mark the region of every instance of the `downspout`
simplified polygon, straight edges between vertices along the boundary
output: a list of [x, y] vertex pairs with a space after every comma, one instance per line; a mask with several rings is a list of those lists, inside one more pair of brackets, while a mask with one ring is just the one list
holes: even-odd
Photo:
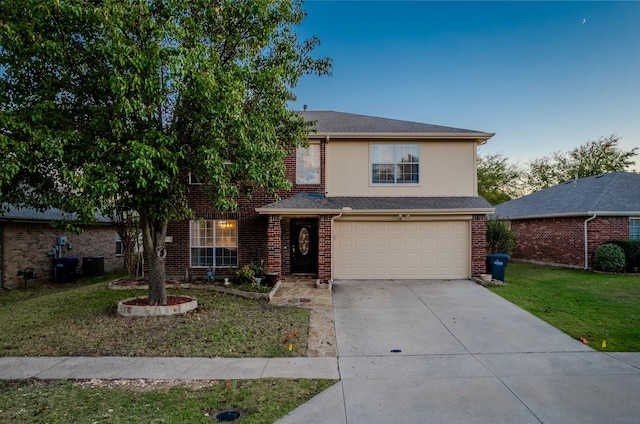
[[588, 270], [589, 269], [588, 248], [588, 222], [589, 222], [597, 217], [597, 212], [593, 212], [593, 216], [590, 217], [584, 221], [584, 270]]
[[334, 221], [337, 219], [341, 218], [345, 210], [349, 210], [352, 208], [346, 209], [348, 208], [343, 208], [339, 214], [331, 218], [331, 277], [330, 281], [333, 281], [335, 263], [334, 256], [333, 258], [334, 252], [334, 241], [335, 237], [334, 228]]

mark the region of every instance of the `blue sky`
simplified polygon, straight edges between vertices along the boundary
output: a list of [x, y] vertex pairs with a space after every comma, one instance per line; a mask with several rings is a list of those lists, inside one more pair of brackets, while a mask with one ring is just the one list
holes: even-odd
[[[309, 13], [299, 30], [302, 39], [317, 35], [321, 41], [313, 56], [333, 58], [333, 77], [305, 76], [294, 90], [298, 100], [291, 103], [292, 108], [301, 110], [304, 103], [312, 110], [332, 110], [428, 123], [497, 133], [480, 151], [484, 154], [502, 153], [515, 163], [524, 164], [533, 158], [571, 149], [592, 140], [615, 133], [622, 138], [620, 145], [624, 150], [640, 146], [640, 2], [593, 1], [589, 2], [431, 1], [341, 1], [307, 0], [303, 8]], [[636, 157], [636, 169], [640, 170], [640, 157]]]

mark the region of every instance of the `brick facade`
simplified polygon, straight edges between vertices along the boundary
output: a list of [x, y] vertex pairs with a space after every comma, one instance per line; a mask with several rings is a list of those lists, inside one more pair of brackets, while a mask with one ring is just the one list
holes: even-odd
[[[238, 207], [234, 213], [217, 212], [207, 197], [201, 185], [190, 185], [189, 203], [197, 218], [210, 219], [233, 219], [238, 221], [238, 266], [243, 266], [257, 260], [264, 260], [266, 266], [284, 276], [291, 274], [291, 220], [296, 217], [274, 215], [260, 215], [254, 210], [277, 200], [260, 192], [254, 193], [250, 199], [245, 198], [237, 199]], [[190, 235], [189, 220], [170, 223], [167, 234], [173, 240], [167, 244], [166, 276], [181, 278], [188, 272], [191, 277], [206, 277], [207, 268], [194, 268], [190, 267]], [[335, 215], [321, 215], [316, 217], [306, 216], [318, 220], [318, 279], [325, 282], [331, 279], [332, 219]], [[474, 215], [471, 222], [472, 239], [471, 258], [472, 274], [484, 273], [486, 264], [486, 215]], [[321, 183], [313, 185], [296, 185], [296, 156], [294, 152], [285, 159], [287, 178], [294, 183], [291, 190], [278, 193], [281, 199], [287, 198], [299, 193], [325, 193], [325, 174], [321, 172]], [[325, 169], [326, 146], [323, 141], [320, 146], [321, 170]], [[226, 275], [230, 271], [226, 269], [216, 269], [216, 275]]]
[[[516, 250], [513, 254], [513, 258], [553, 264], [560, 264], [579, 267], [584, 267], [584, 223], [589, 217], [567, 217], [563, 218], [551, 218], [512, 220], [511, 225], [517, 237]], [[592, 265], [594, 251], [601, 245], [612, 239], [625, 239], [629, 237], [629, 217], [598, 217], [588, 222], [588, 244], [589, 266]]]
[[486, 256], [487, 252], [486, 231], [486, 215], [473, 215], [471, 223], [471, 253], [472, 275], [482, 274], [486, 272]]
[[331, 220], [333, 216], [329, 215], [322, 215], [319, 219], [319, 225], [318, 229], [319, 233], [319, 247], [318, 270], [318, 277], [321, 282], [326, 282], [331, 279], [332, 267], [331, 268], [332, 254], [332, 229]]
[[[290, 274], [290, 259], [288, 249], [289, 243], [289, 220], [283, 217], [281, 224], [280, 260], [276, 260], [277, 255], [273, 249], [274, 243], [269, 240], [276, 235], [271, 234], [269, 228], [269, 217], [258, 214], [255, 209], [277, 201], [272, 197], [266, 195], [264, 191], [258, 191], [252, 194], [250, 198], [243, 197], [237, 198], [237, 210], [233, 212], [220, 212], [215, 209], [202, 186], [198, 185], [189, 185], [189, 205], [194, 212], [196, 218], [209, 219], [230, 219], [237, 220], [238, 226], [238, 266], [240, 267], [255, 261], [263, 260], [268, 263], [268, 259], [272, 257], [275, 262], [269, 266], [278, 268], [282, 275]], [[190, 264], [190, 235], [189, 220], [170, 222], [168, 227], [167, 234], [173, 240], [167, 246], [166, 271], [168, 277], [183, 278], [186, 270], [192, 278], [201, 277], [206, 277], [207, 269], [202, 267], [192, 268]], [[287, 179], [293, 182], [292, 189], [278, 192], [278, 196], [282, 199], [290, 197], [298, 193], [316, 193], [325, 194], [325, 180], [322, 171], [320, 184], [296, 184], [296, 155], [294, 151], [285, 160]], [[325, 155], [325, 144], [320, 142], [320, 151], [321, 169], [324, 169]], [[229, 269], [216, 269], [216, 275], [228, 275]]]
[[4, 265], [5, 284], [10, 287], [16, 287], [23, 284], [23, 277], [17, 275], [19, 271], [29, 267], [35, 270], [38, 279], [27, 282], [38, 282], [45, 283], [53, 280], [53, 257], [48, 253], [54, 248], [58, 236], [65, 236], [72, 247], [69, 251], [68, 247], [63, 248], [62, 256], [76, 256], [80, 261], [76, 272], [81, 273], [83, 258], [89, 256], [104, 256], [104, 264], [105, 272], [124, 270], [124, 260], [122, 256], [115, 253], [115, 230], [108, 225], [92, 227], [77, 235], [52, 228], [48, 223], [36, 222], [9, 222], [0, 224], [3, 228], [3, 244], [0, 248], [0, 256]]

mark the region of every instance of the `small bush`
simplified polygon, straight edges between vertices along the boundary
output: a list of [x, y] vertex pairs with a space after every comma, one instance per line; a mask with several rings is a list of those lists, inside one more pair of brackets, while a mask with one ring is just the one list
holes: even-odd
[[638, 272], [638, 269], [640, 269], [640, 240], [624, 239], [619, 240], [612, 240], [607, 243], [614, 244], [621, 247], [625, 253], [626, 265], [626, 270], [629, 272]]
[[594, 265], [595, 269], [607, 272], [620, 272], [625, 270], [625, 256], [624, 251], [621, 247], [611, 243], [607, 243], [600, 246], [595, 250]]
[[255, 273], [253, 269], [252, 269], [250, 265], [245, 265], [237, 270], [236, 274], [241, 284], [253, 284], [255, 281]]
[[487, 232], [486, 234], [488, 253], [501, 253], [512, 254], [516, 246], [516, 237], [512, 229], [511, 229], [509, 221], [494, 219], [487, 219]]

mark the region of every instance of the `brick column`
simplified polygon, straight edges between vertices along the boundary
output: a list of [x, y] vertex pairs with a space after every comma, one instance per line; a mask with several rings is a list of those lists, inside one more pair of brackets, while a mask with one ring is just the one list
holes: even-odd
[[267, 267], [271, 269], [274, 272], [281, 274], [282, 270], [282, 263], [281, 246], [282, 242], [281, 237], [281, 224], [279, 215], [268, 215], [267, 242]]
[[486, 215], [473, 215], [471, 223], [471, 240], [472, 244], [471, 248], [472, 264], [472, 268], [471, 270], [473, 275], [481, 274], [486, 272], [486, 256], [487, 252], [486, 231]]
[[322, 282], [327, 282], [331, 277], [331, 242], [332, 238], [331, 229], [331, 220], [332, 216], [326, 215], [319, 216], [318, 239], [318, 279]]

